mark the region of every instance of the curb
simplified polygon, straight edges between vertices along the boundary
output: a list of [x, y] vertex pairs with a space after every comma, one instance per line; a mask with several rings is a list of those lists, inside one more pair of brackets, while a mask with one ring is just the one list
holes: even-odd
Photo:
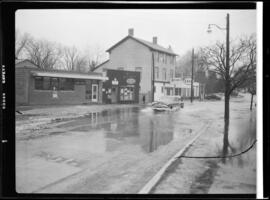
[[191, 144], [192, 144], [197, 140], [200, 135], [210, 127], [211, 123], [209, 120], [204, 127], [198, 132], [198, 134], [179, 151], [157, 172], [147, 183], [138, 193], [139, 194], [149, 194], [151, 190], [155, 187], [163, 175], [166, 171], [169, 166], [176, 160], [178, 159], [177, 157], [181, 156]]

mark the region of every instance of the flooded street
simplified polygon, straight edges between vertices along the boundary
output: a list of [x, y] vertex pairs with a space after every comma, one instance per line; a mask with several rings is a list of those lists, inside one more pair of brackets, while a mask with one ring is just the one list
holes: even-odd
[[[175, 153], [185, 146], [209, 121], [216, 121], [212, 126], [211, 137], [216, 143], [212, 154], [216, 154], [222, 140], [218, 139], [223, 135], [220, 131], [223, 117], [223, 100], [214, 102], [195, 102], [194, 104], [186, 103], [185, 108], [175, 112], [154, 113], [149, 107], [135, 106], [105, 110], [98, 112], [88, 112], [82, 116], [59, 120], [51, 120], [47, 125], [35, 130], [27, 128], [28, 117], [19, 121], [16, 144], [16, 192], [33, 193], [137, 193]], [[231, 127], [235, 127], [230, 134], [231, 146], [239, 150], [244, 150], [255, 137], [254, 133], [249, 131], [238, 132], [234, 134], [233, 131], [238, 130], [238, 126], [246, 126], [246, 112], [249, 107], [245, 108], [245, 104], [241, 103], [241, 107], [232, 105], [232, 114]], [[235, 159], [231, 159], [228, 163], [243, 166], [255, 164], [255, 151]], [[254, 118], [250, 125], [246, 130], [252, 130]], [[243, 118], [243, 124], [233, 118]], [[26, 128], [22, 127], [23, 123]]]
[[[188, 194], [256, 194], [256, 111], [256, 106], [251, 112], [249, 109], [249, 96], [245, 96], [243, 99], [231, 99], [231, 114], [229, 130], [229, 151], [226, 163], [222, 163], [222, 158], [210, 158], [222, 156], [224, 123], [222, 118], [215, 114], [217, 107], [217, 102], [212, 104], [208, 111], [212, 113], [216, 118], [210, 129], [199, 137], [191, 147], [185, 152], [185, 156], [189, 156], [202, 157], [200, 158], [180, 158], [171, 168], [167, 170], [159, 184], [153, 189], [151, 193], [161, 194], [164, 193], [169, 194], [173, 193]], [[251, 147], [253, 148], [242, 154], [240, 154]], [[239, 154], [240, 156], [230, 157]]]

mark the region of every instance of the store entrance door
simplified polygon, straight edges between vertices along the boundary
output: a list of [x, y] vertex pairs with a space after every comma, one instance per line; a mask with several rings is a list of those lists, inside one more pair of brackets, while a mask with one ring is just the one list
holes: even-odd
[[98, 85], [96, 84], [92, 84], [92, 102], [97, 102], [98, 100]]
[[118, 87], [112, 87], [111, 96], [111, 103], [117, 103], [118, 89]]

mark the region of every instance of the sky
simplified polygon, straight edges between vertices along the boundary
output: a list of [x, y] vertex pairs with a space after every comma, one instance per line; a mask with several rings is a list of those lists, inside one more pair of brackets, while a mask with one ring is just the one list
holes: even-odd
[[188, 10], [172, 9], [168, 10], [164, 9], [160, 10], [156, 9], [142, 9], [138, 10], [132, 9], [127, 10], [111, 9], [103, 9], [65, 10], [56, 10], [52, 9], [48, 10], [38, 10], [18, 10], [16, 13], [16, 28], [22, 33], [28, 33], [37, 39], [43, 39], [69, 46], [74, 46], [83, 51], [90, 48], [90, 49], [104, 52], [127, 35], [129, 27], [134, 29], [134, 36], [151, 42], [154, 35], [158, 37], [158, 44], [165, 47], [171, 46], [174, 52], [181, 56], [192, 49], [211, 44], [218, 40], [225, 41], [226, 32], [213, 27], [211, 34], [207, 33], [208, 24], [216, 24], [222, 27], [226, 28], [226, 14], [230, 13], [230, 39], [236, 39], [245, 35], [249, 35], [256, 32], [256, 10]]

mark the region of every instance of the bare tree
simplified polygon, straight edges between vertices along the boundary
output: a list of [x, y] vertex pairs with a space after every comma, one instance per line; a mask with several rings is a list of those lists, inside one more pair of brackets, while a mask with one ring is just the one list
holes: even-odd
[[34, 40], [32, 37], [27, 44], [26, 46], [26, 50], [27, 58], [30, 60], [39, 67], [45, 69], [52, 69], [56, 68], [56, 65], [59, 61], [62, 53], [60, 48], [57, 48], [56, 44], [48, 42], [49, 41], [43, 40]]
[[63, 57], [65, 66], [65, 70], [66, 69], [69, 71], [75, 71], [76, 67], [75, 64], [76, 66], [76, 59], [78, 55], [78, 51], [76, 47], [64, 47], [63, 53]]
[[230, 44], [231, 47], [229, 55], [229, 69], [226, 68], [226, 49], [223, 43], [218, 42], [213, 46], [206, 47], [201, 49], [200, 54], [200, 61], [207, 67], [209, 71], [212, 71], [220, 75], [223, 80], [225, 90], [224, 93], [225, 97], [224, 128], [224, 145], [223, 153], [226, 155], [228, 151], [229, 142], [228, 141], [229, 115], [229, 107], [230, 97], [233, 91], [237, 88], [244, 84], [246, 81], [251, 79], [254, 75], [256, 67], [256, 44], [255, 35], [251, 35], [250, 37], [246, 37], [241, 39], [238, 43], [234, 44]]
[[87, 72], [87, 60], [86, 56], [82, 55], [77, 48], [73, 46], [74, 47], [64, 47], [63, 54], [64, 68], [69, 71]]
[[99, 63], [100, 64], [104, 59], [105, 61], [106, 53], [103, 48], [102, 48], [98, 45], [94, 45], [96, 46], [88, 46], [86, 50], [88, 65], [88, 71], [93, 71]]
[[24, 33], [23, 36], [18, 29], [17, 29], [15, 33], [15, 59], [20, 59], [31, 37], [28, 33]]

